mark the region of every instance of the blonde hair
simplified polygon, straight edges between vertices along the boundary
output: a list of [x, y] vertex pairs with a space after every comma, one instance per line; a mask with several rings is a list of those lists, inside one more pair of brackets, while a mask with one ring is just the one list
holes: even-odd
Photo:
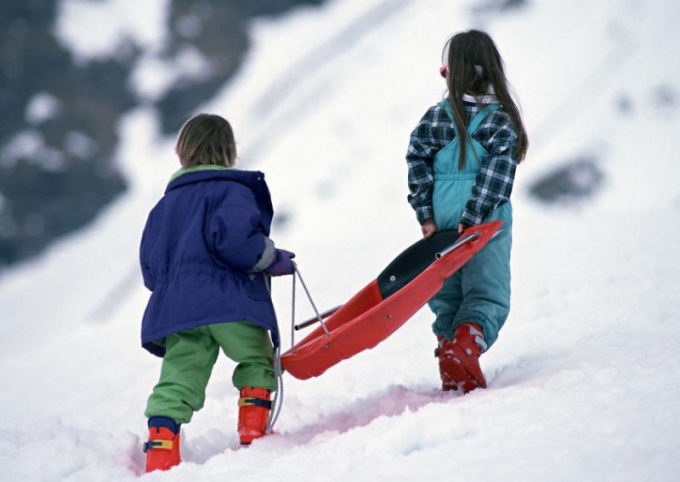
[[175, 151], [183, 168], [201, 165], [216, 165], [231, 167], [235, 164], [237, 153], [236, 144], [232, 128], [228, 121], [221, 116], [210, 114], [198, 114], [185, 123], [181, 130], [176, 144]]

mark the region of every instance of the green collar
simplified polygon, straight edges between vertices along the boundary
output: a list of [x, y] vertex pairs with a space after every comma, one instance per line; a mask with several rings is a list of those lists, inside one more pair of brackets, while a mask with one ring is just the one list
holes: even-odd
[[209, 164], [211, 165], [202, 165], [194, 166], [187, 168], [181, 168], [171, 175], [170, 182], [185, 174], [193, 172], [211, 170], [224, 170], [233, 169], [232, 167], [228, 167], [224, 166]]

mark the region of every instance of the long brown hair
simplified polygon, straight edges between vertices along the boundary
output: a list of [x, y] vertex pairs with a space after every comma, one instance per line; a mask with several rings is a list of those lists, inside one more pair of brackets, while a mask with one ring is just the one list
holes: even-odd
[[232, 128], [228, 121], [220, 116], [211, 114], [198, 114], [185, 123], [181, 130], [176, 144], [175, 151], [179, 158], [181, 164], [184, 168], [202, 165], [217, 165], [230, 167], [234, 165], [237, 155], [236, 144]]
[[460, 168], [464, 167], [466, 146], [469, 136], [466, 125], [463, 95], [467, 94], [477, 97], [490, 93], [491, 89], [500, 103], [503, 109], [510, 117], [518, 136], [518, 150], [514, 153], [519, 163], [525, 158], [528, 145], [528, 139], [519, 110], [509, 91], [508, 83], [505, 74], [503, 61], [494, 42], [487, 33], [473, 29], [468, 31], [456, 34], [449, 39], [445, 46], [443, 56], [448, 48], [446, 65], [448, 70], [447, 80], [448, 96], [452, 109], [458, 133], [461, 137], [460, 148]]

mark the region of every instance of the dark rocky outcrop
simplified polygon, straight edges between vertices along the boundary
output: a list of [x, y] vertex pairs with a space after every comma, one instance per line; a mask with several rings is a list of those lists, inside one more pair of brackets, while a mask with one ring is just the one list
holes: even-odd
[[583, 156], [572, 160], [556, 168], [535, 181], [529, 188], [530, 195], [545, 204], [554, 205], [567, 205], [591, 198], [598, 193], [603, 184], [605, 177], [595, 157]]
[[[86, 225], [108, 204], [126, 189], [126, 180], [113, 164], [112, 157], [118, 142], [117, 128], [120, 117], [140, 102], [129, 88], [130, 73], [141, 53], [137, 45], [127, 45], [114, 57], [81, 64], [75, 63], [72, 54], [59, 44], [53, 33], [58, 0], [7, 0], [0, 4], [0, 155], [0, 267], [18, 262], [41, 252], [56, 238]], [[211, 68], [207, 73], [176, 84], [157, 101], [165, 134], [176, 131], [196, 106], [208, 100], [238, 69], [249, 47], [248, 24], [254, 16], [282, 14], [297, 4], [318, 5], [324, 0], [172, 0], [169, 18], [169, 42], [163, 55], [171, 59], [188, 46], [198, 50], [208, 61]]]

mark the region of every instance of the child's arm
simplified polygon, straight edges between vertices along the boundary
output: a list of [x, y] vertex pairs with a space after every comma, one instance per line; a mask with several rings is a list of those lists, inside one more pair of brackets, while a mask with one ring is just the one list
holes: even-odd
[[434, 218], [432, 203], [432, 192], [434, 180], [433, 173], [433, 162], [436, 152], [441, 149], [435, 130], [435, 125], [442, 109], [437, 106], [429, 108], [412, 133], [406, 156], [408, 171], [408, 184], [409, 190], [408, 201], [414, 210], [418, 221], [422, 225], [426, 220]]
[[153, 211], [148, 218], [143, 232], [140, 244], [139, 255], [140, 265], [142, 273], [144, 286], [151, 291], [153, 291], [155, 285], [153, 273], [151, 267], [149, 252], [150, 248], [149, 243], [149, 232], [151, 228], [152, 217]]
[[263, 271], [272, 265], [276, 258], [276, 249], [273, 241], [269, 238], [264, 236], [265, 247], [260, 256], [260, 258], [254, 266], [249, 270], [255, 273], [259, 273]]
[[276, 248], [273, 241], [266, 235], [261, 213], [253, 191], [238, 183], [229, 183], [229, 191], [214, 210], [204, 229], [204, 238], [209, 248], [219, 262], [225, 263], [231, 267], [246, 272], [262, 272], [271, 266], [277, 259], [281, 251]]
[[252, 204], [245, 202], [221, 206], [217, 211], [208, 224], [206, 238], [216, 256], [226, 262], [229, 266], [244, 271], [251, 271], [256, 267], [269, 266], [274, 258], [275, 252], [274, 244], [262, 231], [261, 227], [262, 223], [259, 211], [253, 198]]
[[497, 116], [499, 123], [487, 145], [489, 154], [484, 161], [476, 177], [471, 196], [466, 205], [460, 224], [464, 226], [472, 226], [480, 224], [496, 209], [509, 200], [512, 191], [517, 163], [515, 153], [517, 148], [518, 136], [508, 116], [506, 114]]

